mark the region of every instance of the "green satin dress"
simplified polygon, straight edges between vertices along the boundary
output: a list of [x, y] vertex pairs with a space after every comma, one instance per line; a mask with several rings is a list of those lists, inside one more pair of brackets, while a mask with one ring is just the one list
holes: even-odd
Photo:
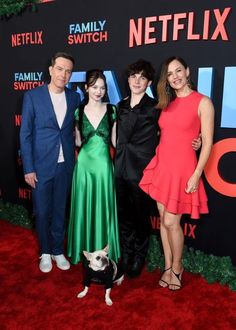
[[[96, 129], [92, 125], [84, 112], [83, 116], [81, 129], [84, 140], [77, 159], [73, 173], [70, 214], [68, 230], [68, 243], [67, 252], [73, 264], [77, 264], [82, 258], [83, 249], [90, 252], [103, 248], [109, 243], [109, 257], [117, 262], [120, 255], [119, 239], [117, 214], [113, 163], [110, 154], [110, 144], [108, 112], [107, 111]], [[112, 107], [111, 119], [116, 121], [116, 108]], [[75, 115], [76, 120], [79, 120], [79, 110], [77, 109]]]

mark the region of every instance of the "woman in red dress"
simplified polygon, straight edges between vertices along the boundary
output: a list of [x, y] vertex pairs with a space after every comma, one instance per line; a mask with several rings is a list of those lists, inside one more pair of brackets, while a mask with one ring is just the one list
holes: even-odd
[[[163, 64], [160, 78], [157, 88], [159, 99], [157, 108], [162, 110], [159, 121], [159, 125], [161, 129], [161, 138], [155, 155], [143, 172], [143, 177], [140, 182], [140, 187], [155, 200], [156, 200], [161, 222], [160, 230], [165, 260], [165, 269], [159, 281], [159, 285], [174, 290], [180, 290], [183, 270], [182, 259], [184, 240], [183, 232], [180, 222], [182, 214], [190, 214], [191, 218], [195, 219], [199, 218], [201, 213], [208, 213], [207, 198], [201, 177], [205, 165], [209, 157], [212, 146], [214, 126], [214, 109], [211, 101], [208, 97], [196, 92], [190, 79], [190, 72], [188, 67], [183, 59], [178, 57], [171, 57]], [[200, 133], [201, 131], [202, 141], [202, 146], [198, 160], [190, 142]]]

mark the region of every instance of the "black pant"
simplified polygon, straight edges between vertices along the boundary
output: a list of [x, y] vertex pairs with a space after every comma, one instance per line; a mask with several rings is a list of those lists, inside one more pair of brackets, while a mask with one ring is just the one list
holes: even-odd
[[150, 197], [141, 190], [138, 185], [138, 182], [122, 179], [124, 178], [116, 178], [117, 205], [120, 234], [121, 254], [124, 255], [129, 256], [135, 259], [140, 259], [144, 261], [146, 257], [148, 249], [149, 239], [151, 229], [150, 216], [150, 211], [151, 201]]

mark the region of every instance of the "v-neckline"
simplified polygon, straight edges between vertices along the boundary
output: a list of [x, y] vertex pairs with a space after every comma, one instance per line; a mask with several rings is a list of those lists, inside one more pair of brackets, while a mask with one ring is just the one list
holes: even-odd
[[84, 114], [86, 117], [89, 123], [95, 131], [98, 129], [105, 116], [107, 112], [107, 109], [104, 114], [98, 124], [96, 128], [95, 128], [89, 119], [85, 112], [84, 113]]

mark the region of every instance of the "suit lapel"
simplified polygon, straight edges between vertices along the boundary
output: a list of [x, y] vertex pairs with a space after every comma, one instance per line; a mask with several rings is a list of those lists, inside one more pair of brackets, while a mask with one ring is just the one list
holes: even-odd
[[71, 105], [71, 101], [70, 94], [67, 89], [68, 88], [65, 88], [66, 104], [67, 105], [66, 112], [64, 120], [62, 124], [62, 128], [65, 124], [66, 126], [67, 121], [69, 118], [69, 110]]

